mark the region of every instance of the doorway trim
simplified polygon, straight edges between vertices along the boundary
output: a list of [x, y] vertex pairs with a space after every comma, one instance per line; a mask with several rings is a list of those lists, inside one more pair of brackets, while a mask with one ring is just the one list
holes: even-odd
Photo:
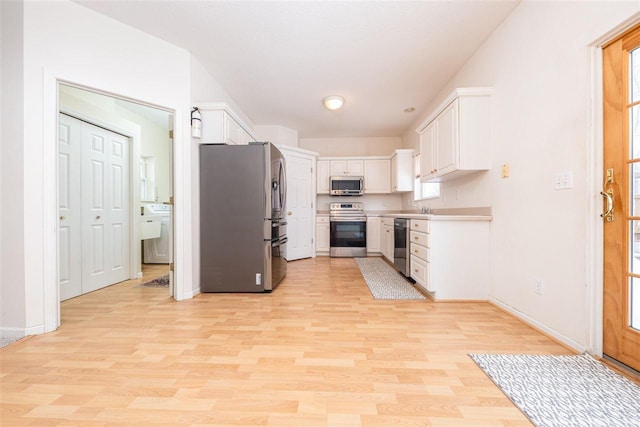
[[185, 218], [189, 217], [189, 184], [185, 179], [185, 167], [188, 167], [190, 157], [183, 152], [191, 151], [189, 143], [181, 144], [184, 129], [182, 123], [189, 106], [174, 108], [157, 105], [92, 87], [54, 74], [50, 70], [44, 69], [42, 82], [43, 88], [42, 126], [43, 144], [42, 150], [43, 162], [42, 185], [43, 191], [42, 210], [42, 224], [45, 231], [42, 237], [43, 256], [42, 263], [42, 303], [43, 325], [25, 329], [25, 335], [37, 334], [54, 331], [60, 326], [60, 296], [58, 278], [58, 223], [57, 219], [58, 203], [58, 147], [58, 116], [59, 112], [58, 85], [62, 83], [120, 99], [167, 111], [174, 115], [174, 138], [172, 147], [173, 169], [173, 185], [174, 199], [183, 202], [174, 204], [174, 244], [173, 260], [177, 274], [174, 274], [173, 299], [178, 300], [193, 298], [193, 290], [185, 288], [185, 284], [191, 282], [191, 239], [186, 236], [191, 231]]
[[603, 220], [599, 217], [602, 210], [602, 200], [600, 194], [603, 182], [603, 142], [603, 70], [602, 66], [603, 56], [603, 48], [606, 44], [640, 23], [640, 11], [627, 19], [590, 44], [588, 48], [588, 58], [590, 85], [590, 102], [588, 114], [587, 157], [587, 236], [587, 245], [586, 249], [587, 269], [586, 299], [587, 303], [587, 342], [586, 349], [588, 353], [601, 357], [603, 356], [603, 299], [604, 285], [603, 281], [604, 243], [604, 235]]

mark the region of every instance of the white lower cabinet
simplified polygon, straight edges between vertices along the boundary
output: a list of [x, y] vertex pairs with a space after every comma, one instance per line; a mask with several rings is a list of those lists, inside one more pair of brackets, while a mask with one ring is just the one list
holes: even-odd
[[430, 291], [428, 284], [428, 262], [412, 254], [410, 257], [411, 276], [416, 282], [419, 285], [424, 289]]
[[381, 217], [367, 217], [367, 254], [379, 254], [381, 251]]
[[485, 220], [450, 220], [440, 218], [436, 220], [411, 220], [410, 244], [411, 258], [411, 277], [436, 300], [487, 300], [489, 287], [489, 232], [490, 222]]
[[410, 223], [410, 265], [411, 277], [424, 289], [433, 293], [433, 290], [430, 285], [429, 276], [429, 224], [429, 220], [422, 220], [412, 219]]
[[330, 251], [330, 230], [329, 215], [318, 215], [316, 218], [316, 251], [317, 255], [324, 256], [328, 256]]
[[383, 217], [381, 221], [381, 250], [382, 254], [386, 259], [392, 263], [394, 262], [394, 222], [393, 218], [385, 218]]

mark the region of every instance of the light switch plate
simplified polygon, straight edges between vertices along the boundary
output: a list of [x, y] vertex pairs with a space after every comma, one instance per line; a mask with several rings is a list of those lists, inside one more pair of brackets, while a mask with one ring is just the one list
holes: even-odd
[[573, 188], [572, 176], [572, 172], [567, 172], [556, 173], [554, 176], [554, 190], [570, 189]]
[[509, 164], [503, 164], [501, 168], [501, 178], [508, 178], [510, 174], [510, 168]]

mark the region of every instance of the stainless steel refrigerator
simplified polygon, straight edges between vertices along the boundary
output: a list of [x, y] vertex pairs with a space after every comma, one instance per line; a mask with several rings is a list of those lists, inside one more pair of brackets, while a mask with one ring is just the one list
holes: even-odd
[[284, 156], [273, 144], [266, 142], [247, 145], [224, 145], [200, 144], [200, 280], [202, 292], [269, 292], [277, 286], [286, 274], [287, 265], [283, 255], [287, 240], [285, 215], [286, 195], [286, 177]]

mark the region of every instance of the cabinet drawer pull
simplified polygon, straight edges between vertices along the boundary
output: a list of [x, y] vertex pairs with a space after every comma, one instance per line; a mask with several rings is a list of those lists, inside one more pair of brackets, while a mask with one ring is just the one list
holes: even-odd
[[416, 249], [416, 250], [413, 251], [417, 254], [418, 252], [419, 254], [419, 250]]
[[416, 236], [415, 235], [414, 240], [419, 240], [418, 236]]
[[417, 273], [420, 271], [418, 269], [414, 269], [414, 272]]

